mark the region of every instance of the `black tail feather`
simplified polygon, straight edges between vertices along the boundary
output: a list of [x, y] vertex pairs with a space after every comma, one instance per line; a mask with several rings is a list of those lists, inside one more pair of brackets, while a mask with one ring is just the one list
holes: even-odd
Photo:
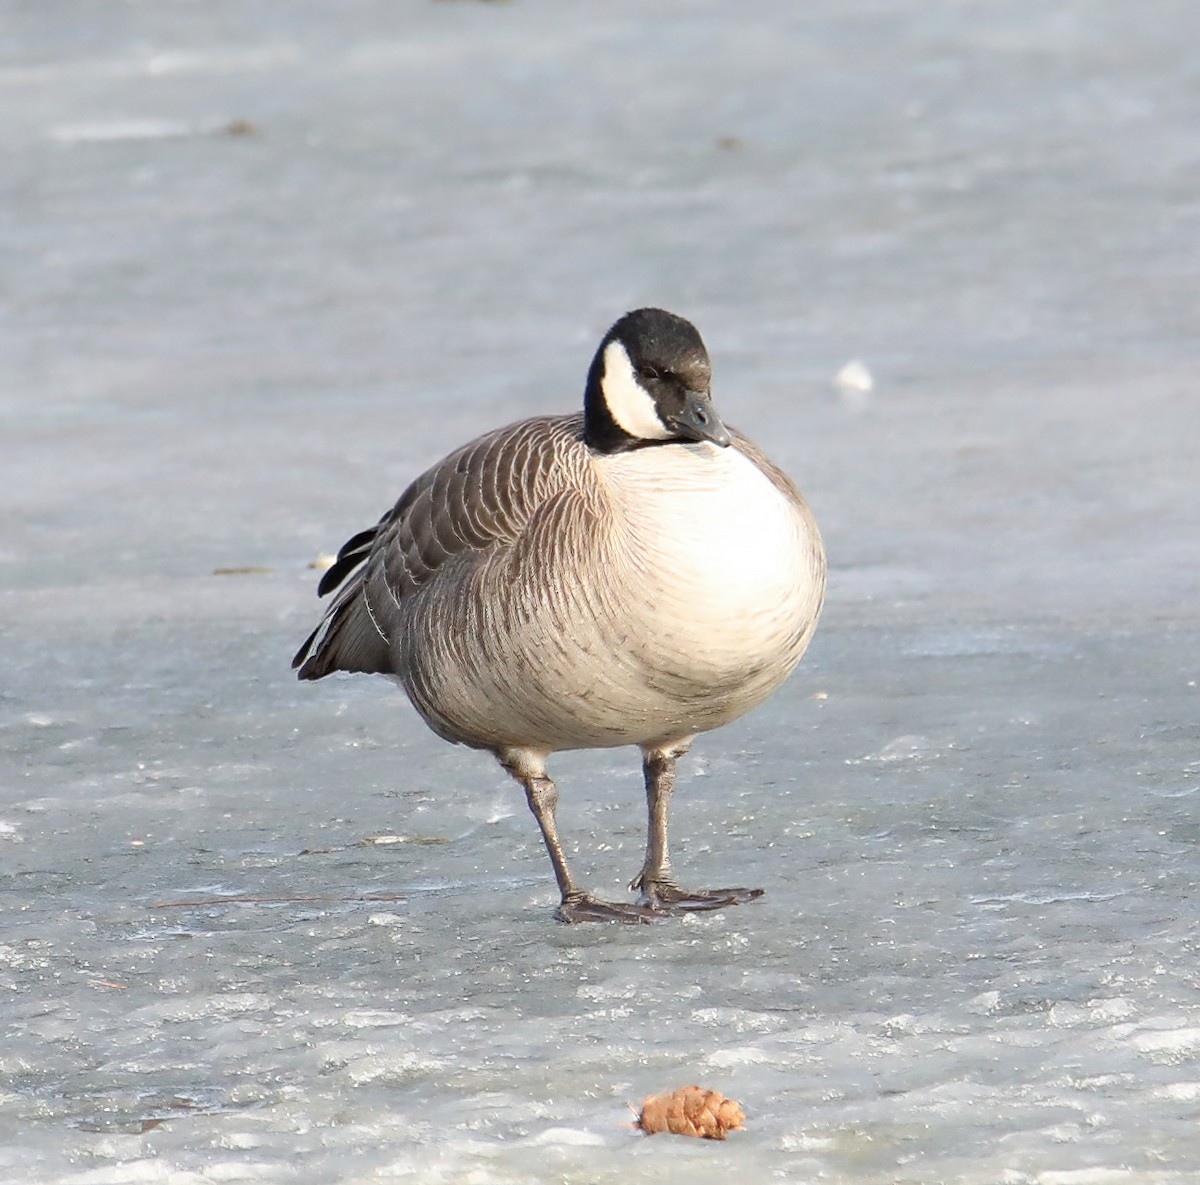
[[336, 671], [379, 673], [391, 670], [390, 649], [387, 640], [383, 638], [367, 604], [364, 584], [369, 570], [362, 566], [370, 556], [382, 529], [391, 520], [390, 512], [374, 526], [356, 534], [340, 548], [335, 562], [323, 575], [318, 586], [318, 595], [324, 596], [344, 585], [338, 597], [327, 611], [321, 623], [310, 634], [292, 659], [292, 666], [301, 680], [316, 680]]
[[[304, 664], [309, 657], [309, 653], [322, 626], [318, 625], [307, 638], [295, 654], [291, 662], [291, 669], [296, 670]], [[310, 679], [318, 677], [301, 670], [298, 677], [302, 679]]]
[[336, 561], [323, 575], [318, 586], [318, 596], [324, 596], [338, 587], [370, 553], [379, 530], [379, 524], [357, 534], [345, 543], [339, 551]]
[[393, 671], [391, 651], [387, 639], [382, 636], [368, 605], [361, 572], [355, 577], [329, 609], [320, 625], [309, 635], [292, 660], [292, 666], [300, 680], [317, 680], [336, 671], [375, 673], [387, 673]]

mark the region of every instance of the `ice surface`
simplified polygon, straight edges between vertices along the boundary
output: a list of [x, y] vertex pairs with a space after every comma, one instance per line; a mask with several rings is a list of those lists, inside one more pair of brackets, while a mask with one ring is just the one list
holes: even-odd
[[[1192, 1182], [1200, 1170], [1199, 818], [1200, 508], [1197, 245], [1200, 241], [1200, 7], [1164, 0], [1144, 4], [606, 3], [83, 2], [4, 6], [0, 19], [0, 251], [0, 644], [0, 1181], [39, 1183], [361, 1182], [952, 1181], [1033, 1185]], [[718, 406], [796, 474], [819, 513], [833, 563], [829, 607], [805, 667], [765, 709], [696, 746], [675, 812], [678, 864], [696, 882], [764, 885], [761, 904], [638, 930], [555, 926], [550, 868], [516, 789], [486, 758], [439, 743], [383, 680], [293, 681], [287, 659], [319, 614], [308, 562], [374, 520], [420, 467], [479, 430], [528, 413], [574, 407], [597, 335], [625, 308], [657, 302], [694, 318], [714, 352]], [[559, 757], [564, 833], [590, 886], [616, 895], [639, 865], [643, 822], [635, 753]], [[742, 1102], [749, 1127], [722, 1145], [635, 1134], [629, 1104], [694, 1080]], [[832, 379], [852, 359], [872, 378], [847, 399]]]

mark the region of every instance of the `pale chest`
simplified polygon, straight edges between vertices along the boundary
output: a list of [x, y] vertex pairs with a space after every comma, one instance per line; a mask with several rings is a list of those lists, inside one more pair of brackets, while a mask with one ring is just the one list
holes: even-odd
[[622, 547], [642, 596], [644, 611], [678, 642], [766, 654], [794, 639], [798, 621], [811, 613], [815, 544], [805, 512], [742, 453], [705, 444], [679, 448], [638, 450], [612, 461], [609, 478], [618, 504]]

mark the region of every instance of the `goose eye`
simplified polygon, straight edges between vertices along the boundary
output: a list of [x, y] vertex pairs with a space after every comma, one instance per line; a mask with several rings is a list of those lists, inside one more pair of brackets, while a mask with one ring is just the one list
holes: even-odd
[[660, 372], [652, 366], [644, 365], [639, 367], [638, 372], [641, 377], [648, 380], [654, 380], [661, 377]]

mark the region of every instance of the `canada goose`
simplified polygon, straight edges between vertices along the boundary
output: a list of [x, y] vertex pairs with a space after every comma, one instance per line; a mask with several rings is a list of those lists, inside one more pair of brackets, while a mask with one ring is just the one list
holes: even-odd
[[[464, 445], [416, 479], [377, 525], [350, 538], [320, 582], [319, 595], [345, 585], [292, 662], [301, 679], [314, 680], [339, 670], [395, 676], [428, 726], [448, 741], [490, 751], [523, 787], [544, 839], [562, 898], [555, 915], [562, 921], [648, 921], [677, 909], [713, 909], [761, 896], [762, 889], [683, 890], [672, 877], [666, 832], [676, 764], [698, 733], [726, 725], [766, 699], [797, 666], [813, 633], [824, 595], [825, 557], [815, 520], [795, 485], [753, 443], [722, 423], [711, 401], [709, 353], [691, 323], [664, 310], [644, 307], [619, 319], [603, 338], [588, 373], [582, 414], [528, 418]], [[641, 748], [649, 816], [646, 858], [630, 889], [641, 891], [637, 904], [604, 902], [581, 890], [569, 871], [554, 819], [558, 790], [546, 771], [546, 758], [558, 750], [632, 745]]]

